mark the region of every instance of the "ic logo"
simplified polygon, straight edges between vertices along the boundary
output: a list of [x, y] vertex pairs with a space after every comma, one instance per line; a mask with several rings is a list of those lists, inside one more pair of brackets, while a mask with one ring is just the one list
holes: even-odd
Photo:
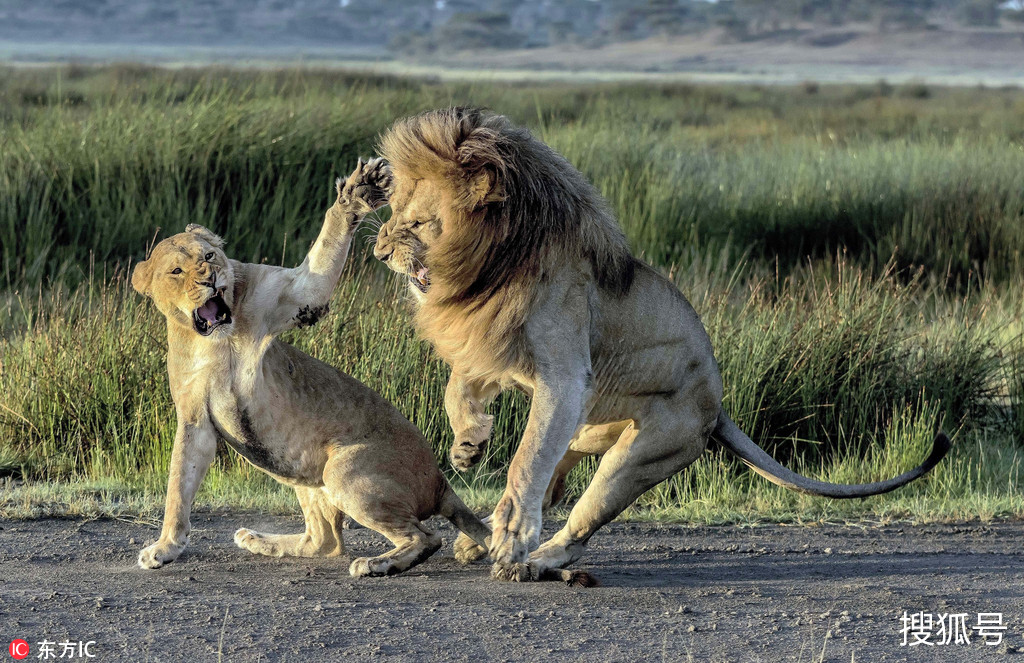
[[24, 659], [28, 656], [30, 651], [29, 645], [24, 639], [14, 639], [9, 646], [9, 654], [15, 659], [19, 660]]

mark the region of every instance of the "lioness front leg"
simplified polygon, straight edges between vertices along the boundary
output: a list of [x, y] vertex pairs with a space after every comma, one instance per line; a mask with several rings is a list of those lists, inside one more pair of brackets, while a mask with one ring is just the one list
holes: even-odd
[[299, 557], [330, 557], [343, 555], [345, 551], [342, 536], [344, 514], [331, 504], [320, 488], [296, 487], [295, 491], [305, 518], [305, 531], [300, 534], [287, 535], [262, 533], [243, 528], [236, 531], [234, 538], [236, 545], [253, 553], [274, 557], [294, 556]]
[[261, 265], [256, 275], [261, 281], [252, 285], [264, 292], [263, 299], [270, 307], [261, 313], [268, 335], [276, 335], [293, 328], [313, 325], [321, 319], [328, 309], [330, 299], [346, 263], [349, 248], [357, 228], [366, 214], [387, 203], [392, 181], [391, 172], [384, 161], [378, 158], [365, 162], [360, 160], [355, 170], [345, 179], [337, 179], [337, 198], [334, 204], [327, 210], [321, 230], [302, 264], [292, 269]]
[[142, 550], [138, 558], [138, 565], [145, 569], [155, 569], [175, 560], [186, 546], [190, 529], [190, 510], [197, 490], [214, 458], [216, 449], [216, 438], [211, 424], [206, 421], [199, 423], [186, 423], [179, 413], [178, 426], [169, 469], [169, 478], [163, 525], [160, 537], [155, 543]]
[[491, 541], [492, 577], [499, 580], [523, 581], [540, 580], [527, 563], [527, 555], [538, 546], [542, 522], [543, 501], [556, 466], [565, 455], [570, 441], [583, 419], [584, 404], [588, 402], [590, 393], [586, 367], [556, 378], [542, 378], [537, 381], [525, 434], [509, 468], [506, 490], [495, 509], [491, 522], [493, 532]]
[[497, 384], [471, 380], [454, 371], [446, 387], [445, 398], [445, 407], [454, 436], [454, 440], [450, 453], [452, 465], [459, 471], [465, 471], [473, 467], [482, 459], [493, 426], [493, 416], [486, 414], [486, 408], [499, 392], [500, 388]]

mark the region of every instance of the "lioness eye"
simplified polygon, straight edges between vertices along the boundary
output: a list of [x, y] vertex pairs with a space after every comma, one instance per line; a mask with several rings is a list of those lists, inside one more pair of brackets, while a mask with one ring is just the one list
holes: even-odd
[[179, 267], [177, 267], [170, 273], [173, 274], [178, 274], [182, 273], [183, 270]]
[[213, 257], [214, 256], [214, 252], [210, 252], [206, 254], [205, 259], [206, 261], [210, 261]]

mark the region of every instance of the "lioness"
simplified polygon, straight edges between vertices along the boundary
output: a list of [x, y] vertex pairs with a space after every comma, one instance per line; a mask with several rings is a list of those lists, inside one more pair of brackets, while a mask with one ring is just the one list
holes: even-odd
[[[485, 406], [504, 388], [515, 385], [533, 396], [524, 436], [508, 470], [507, 487], [492, 515], [492, 575], [499, 579], [526, 581], [579, 559], [590, 537], [651, 487], [688, 466], [702, 454], [712, 436], [771, 481], [798, 491], [838, 498], [859, 497], [893, 490], [926, 473], [949, 451], [949, 441], [941, 432], [923, 465], [892, 480], [847, 487], [810, 480], [785, 469], [752, 442], [722, 411], [723, 386], [708, 336], [691, 305], [668, 279], [632, 256], [620, 227], [595, 189], [564, 158], [503, 117], [469, 108], [433, 111], [398, 122], [382, 137], [381, 153], [393, 170], [392, 218], [379, 230], [374, 255], [408, 279], [418, 305], [415, 326], [452, 368], [444, 402], [455, 437], [451, 460], [462, 470], [478, 461], [492, 426]], [[597, 472], [560, 531], [538, 548], [543, 506], [559, 498], [566, 473], [586, 455], [603, 455]], [[460, 537], [457, 554], [466, 561], [485, 552]]]
[[352, 237], [363, 216], [382, 204], [391, 175], [379, 159], [360, 164], [346, 181], [337, 180], [337, 200], [326, 213], [324, 225], [304, 262], [294, 270], [227, 259], [221, 238], [197, 224], [159, 243], [149, 259], [137, 265], [131, 278], [134, 289], [152, 298], [167, 320], [169, 380], [179, 422], [172, 455], [163, 527], [159, 540], [140, 552], [138, 565], [152, 570], [176, 559], [187, 544], [192, 500], [215, 454], [219, 437], [249, 462], [295, 490], [305, 518], [305, 533], [282, 535], [240, 529], [234, 534], [237, 545], [255, 553], [272, 556], [332, 556], [343, 555], [342, 526], [344, 514], [387, 537], [397, 547], [381, 556], [353, 559], [349, 569], [352, 576], [379, 576], [399, 573], [425, 560], [442, 545], [439, 536], [421, 524], [424, 519], [439, 513], [483, 546], [490, 531], [465, 506], [442, 475], [422, 434], [394, 407], [358, 381], [274, 338], [289, 329], [313, 324], [326, 312], [330, 296], [340, 277]]

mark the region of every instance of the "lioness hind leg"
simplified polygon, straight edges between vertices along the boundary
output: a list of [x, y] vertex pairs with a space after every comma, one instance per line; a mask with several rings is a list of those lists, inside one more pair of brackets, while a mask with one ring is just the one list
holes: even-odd
[[591, 483], [571, 511], [564, 527], [529, 556], [528, 564], [533, 578], [541, 578], [547, 571], [564, 567], [581, 558], [586, 543], [599, 528], [615, 518], [647, 490], [688, 466], [703, 453], [715, 420], [707, 411], [694, 404], [672, 399], [659, 404], [647, 419], [648, 424], [639, 428], [628, 428], [603, 457]]
[[374, 577], [394, 575], [402, 572], [424, 561], [440, 548], [441, 544], [440, 536], [419, 523], [412, 520], [405, 528], [382, 523], [366, 522], [366, 526], [384, 535], [397, 547], [381, 556], [357, 558], [352, 561], [349, 571], [352, 577]]
[[276, 557], [290, 556], [305, 557], [332, 557], [344, 554], [344, 547], [341, 533], [345, 515], [331, 503], [319, 488], [295, 487], [296, 493], [304, 515], [306, 527], [304, 533], [287, 535], [262, 533], [243, 528], [236, 531], [234, 539], [237, 546], [258, 554]]

